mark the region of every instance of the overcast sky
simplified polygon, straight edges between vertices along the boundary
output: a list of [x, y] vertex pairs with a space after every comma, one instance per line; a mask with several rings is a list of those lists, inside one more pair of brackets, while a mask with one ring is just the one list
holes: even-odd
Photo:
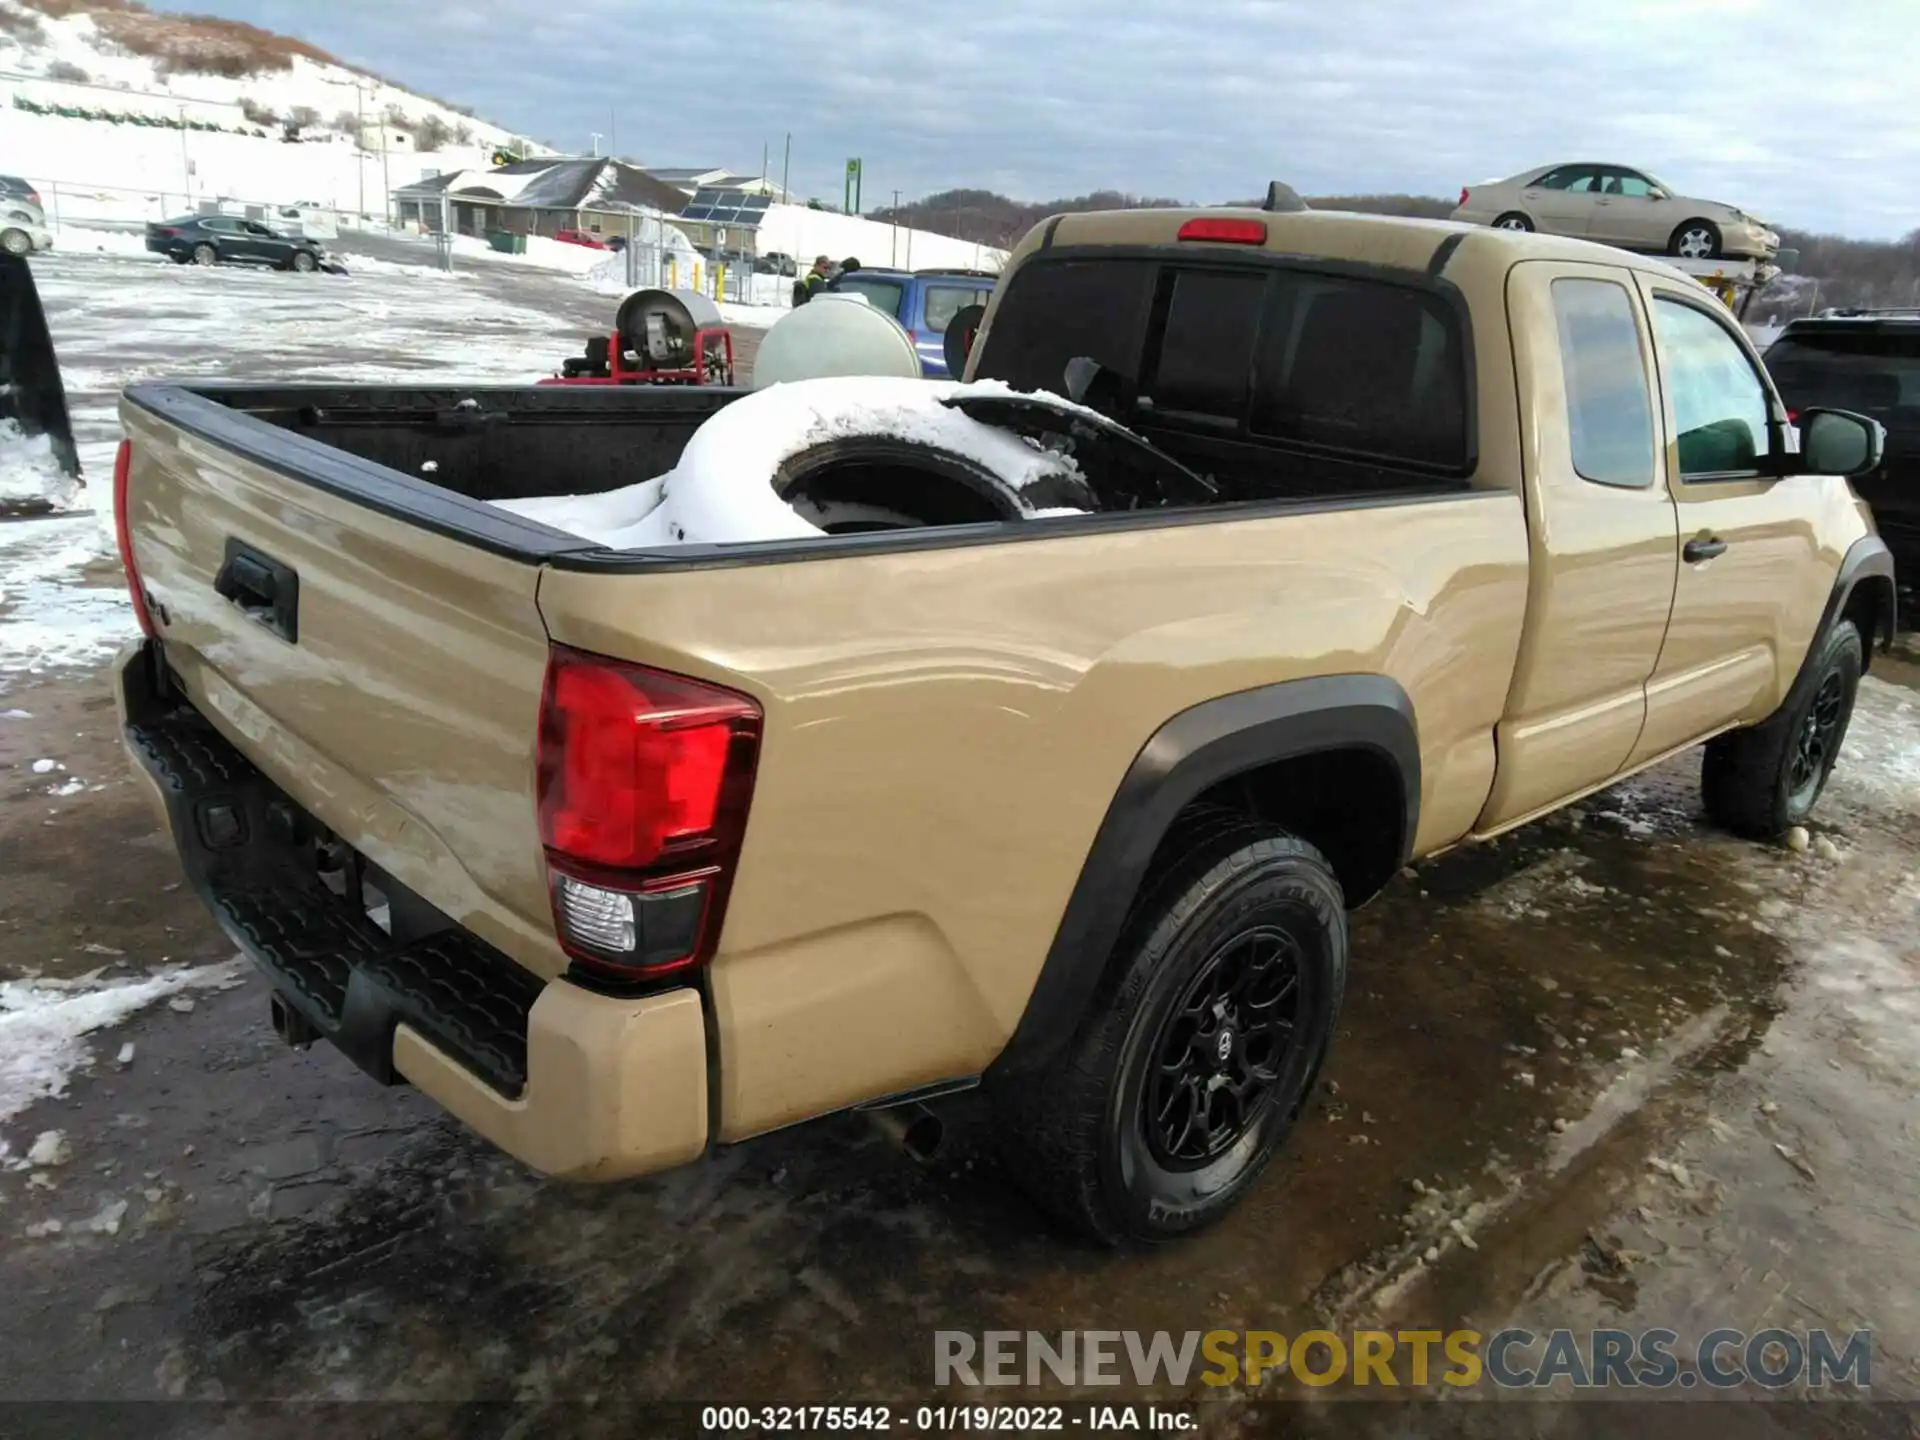
[[866, 206], [963, 185], [1039, 200], [1107, 187], [1211, 202], [1259, 193], [1275, 177], [1306, 193], [1403, 192], [1455, 196], [1460, 186], [1558, 159], [1604, 159], [1639, 165], [1685, 192], [1735, 203], [1778, 223], [1874, 238], [1920, 229], [1920, 0], [1118, 0], [718, 0], [702, 7], [677, 0], [353, 0], [194, 0], [188, 8], [242, 18], [307, 39], [357, 63], [563, 149], [588, 151], [591, 132], [617, 128], [619, 151], [647, 165], [717, 165], [758, 172], [766, 145], [777, 177], [784, 135], [792, 131], [795, 191], [838, 200], [845, 157], [864, 157]]

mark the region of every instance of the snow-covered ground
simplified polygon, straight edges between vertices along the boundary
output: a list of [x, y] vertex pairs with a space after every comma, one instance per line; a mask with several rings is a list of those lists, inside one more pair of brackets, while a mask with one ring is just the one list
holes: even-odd
[[[0, 1124], [10, 1121], [36, 1101], [64, 1094], [69, 1077], [96, 1061], [86, 1037], [119, 1024], [159, 1001], [190, 995], [195, 990], [226, 988], [239, 983], [247, 972], [246, 962], [238, 960], [215, 966], [166, 968], [139, 978], [109, 979], [100, 971], [79, 978], [0, 981]], [[0, 1136], [0, 1163], [58, 1163], [59, 1143], [46, 1141], [23, 1156], [12, 1156], [8, 1140]]]
[[[404, 382], [440, 377], [486, 383], [522, 383], [548, 376], [581, 342], [580, 301], [599, 306], [588, 286], [527, 271], [522, 283], [511, 265], [481, 270], [466, 261], [453, 273], [356, 257], [349, 277], [307, 276], [232, 267], [175, 267], [97, 231], [104, 253], [86, 253], [68, 230], [56, 251], [33, 260], [34, 275], [62, 365], [86, 487], [71, 498], [44, 465], [44, 442], [0, 446], [0, 493], [33, 491], [95, 510], [68, 518], [0, 522], [0, 695], [19, 677], [99, 663], [132, 632], [131, 614], [113, 556], [108, 482], [119, 434], [119, 391], [130, 382], [164, 376], [243, 377], [262, 380]], [[576, 308], [541, 308], [542, 299], [570, 295]]]

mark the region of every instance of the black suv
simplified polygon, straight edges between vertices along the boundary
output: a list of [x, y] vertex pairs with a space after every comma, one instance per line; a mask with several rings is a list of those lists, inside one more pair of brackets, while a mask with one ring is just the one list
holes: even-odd
[[1894, 555], [1905, 625], [1914, 626], [1920, 600], [1920, 308], [1915, 309], [1834, 311], [1790, 322], [1762, 357], [1791, 413], [1818, 406], [1848, 409], [1877, 419], [1887, 430], [1885, 462], [1879, 471], [1854, 483], [1856, 489], [1872, 508], [1877, 526]]

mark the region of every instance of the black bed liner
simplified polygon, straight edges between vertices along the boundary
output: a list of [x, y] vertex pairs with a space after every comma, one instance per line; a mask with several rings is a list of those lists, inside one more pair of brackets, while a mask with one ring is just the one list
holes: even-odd
[[[566, 446], [591, 446], [601, 472], [619, 455], [603, 437], [625, 431], [635, 457], [617, 484], [662, 473], [642, 458], [683, 441], [708, 415], [749, 391], [727, 387], [391, 386], [259, 385], [198, 381], [132, 385], [125, 402], [253, 463], [400, 520], [504, 556], [566, 570], [618, 573], [671, 572], [1058, 539], [1091, 534], [1503, 495], [1455, 481], [1383, 492], [1283, 498], [1226, 505], [1140, 510], [1052, 519], [973, 523], [730, 544], [685, 544], [651, 550], [614, 550], [486, 503], [526, 495], [598, 493], [614, 484], [580, 482], [595, 467], [569, 462]], [[496, 475], [511, 478], [475, 496], [450, 487], [443, 459], [463, 446], [486, 451]], [[515, 442], [538, 454], [538, 464], [502, 464], [498, 452]], [[406, 470], [353, 452], [354, 445], [394, 455]]]

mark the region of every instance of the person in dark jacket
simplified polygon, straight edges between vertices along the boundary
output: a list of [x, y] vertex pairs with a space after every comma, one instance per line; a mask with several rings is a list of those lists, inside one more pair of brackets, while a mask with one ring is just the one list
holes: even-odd
[[832, 261], [824, 254], [817, 256], [809, 272], [793, 284], [792, 303], [796, 307], [807, 303], [819, 289], [826, 285], [831, 276]]

